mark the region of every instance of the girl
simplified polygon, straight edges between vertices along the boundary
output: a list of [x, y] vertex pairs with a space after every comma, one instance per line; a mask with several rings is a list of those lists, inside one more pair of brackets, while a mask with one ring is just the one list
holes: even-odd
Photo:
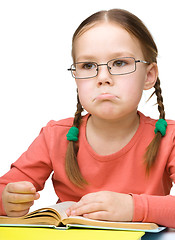
[[[175, 121], [165, 121], [165, 114], [157, 66], [157, 49], [151, 35], [140, 19], [127, 11], [116, 9], [97, 12], [82, 22], [73, 35], [72, 50], [73, 63], [70, 70], [76, 82], [78, 91], [77, 100], [77, 109], [74, 119], [70, 118], [59, 121], [51, 121], [41, 131], [39, 135], [24, 154], [11, 166], [11, 170], [0, 178], [0, 192], [2, 197], [0, 204], [0, 214], [11, 216], [21, 216], [27, 213], [35, 200], [39, 198], [39, 191], [43, 189], [45, 182], [53, 170], [52, 179], [56, 194], [61, 201], [72, 200], [78, 202], [66, 211], [68, 215], [81, 215], [94, 219], [116, 221], [133, 221], [152, 222], [169, 227], [175, 227], [175, 197], [169, 195], [172, 184], [175, 180], [175, 152], [174, 148], [175, 130]], [[155, 89], [160, 116], [158, 121], [145, 116], [137, 110], [143, 91], [153, 88]], [[84, 109], [89, 113], [84, 116], [80, 115]]]

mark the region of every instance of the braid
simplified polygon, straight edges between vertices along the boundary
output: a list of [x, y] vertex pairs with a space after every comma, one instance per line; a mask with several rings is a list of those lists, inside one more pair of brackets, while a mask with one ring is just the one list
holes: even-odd
[[[66, 158], [65, 167], [66, 173], [70, 181], [77, 186], [82, 188], [83, 186], [83, 184], [87, 184], [86, 180], [83, 177], [80, 171], [77, 160], [77, 155], [79, 147], [78, 146], [76, 142], [70, 141], [69, 141], [66, 154]], [[83, 108], [79, 100], [78, 93], [77, 95], [77, 110], [74, 117], [73, 126], [79, 128], [79, 127], [81, 123], [81, 118], [82, 118], [81, 114], [83, 110]]]
[[74, 117], [73, 126], [77, 127], [78, 129], [81, 123], [81, 113], [83, 112], [83, 108], [80, 102], [78, 94], [77, 95], [77, 110]]
[[163, 98], [161, 94], [162, 92], [160, 85], [160, 80], [158, 77], [156, 83], [154, 87], [155, 89], [155, 93], [157, 97], [158, 108], [160, 115], [159, 119], [160, 118], [161, 119], [165, 119], [165, 114], [163, 102]]
[[[156, 159], [156, 158], [159, 148], [162, 136], [160, 132], [157, 132], [155, 136], [152, 141], [147, 148], [147, 150], [145, 154], [145, 160], [147, 173], [149, 173], [149, 171], [151, 167], [154, 163]], [[165, 114], [163, 102], [163, 98], [161, 94], [162, 92], [160, 85], [160, 80], [158, 77], [154, 87], [155, 89], [155, 90], [151, 96], [152, 97], [155, 93], [157, 97], [158, 110], [160, 114], [159, 119], [165, 119]]]

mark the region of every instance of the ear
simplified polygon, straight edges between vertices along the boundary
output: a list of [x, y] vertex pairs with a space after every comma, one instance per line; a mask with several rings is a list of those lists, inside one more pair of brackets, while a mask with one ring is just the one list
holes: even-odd
[[146, 77], [145, 81], [144, 90], [147, 90], [152, 88], [155, 84], [157, 80], [158, 76], [158, 68], [156, 63], [152, 63], [147, 67], [146, 72]]

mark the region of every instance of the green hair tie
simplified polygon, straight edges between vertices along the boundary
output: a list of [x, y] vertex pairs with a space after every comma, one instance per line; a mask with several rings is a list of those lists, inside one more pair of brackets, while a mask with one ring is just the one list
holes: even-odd
[[76, 141], [74, 142], [78, 141], [79, 128], [78, 130], [78, 128], [73, 126], [73, 127], [70, 128], [66, 136], [67, 136], [67, 140], [70, 141]]
[[156, 122], [155, 127], [156, 127], [154, 131], [156, 133], [159, 131], [163, 137], [166, 133], [167, 124], [166, 120], [162, 119], [160, 119]]

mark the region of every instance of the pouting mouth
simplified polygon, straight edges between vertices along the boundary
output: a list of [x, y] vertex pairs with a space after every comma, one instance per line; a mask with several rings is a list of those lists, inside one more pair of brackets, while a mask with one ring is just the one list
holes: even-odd
[[94, 101], [103, 100], [114, 100], [118, 98], [117, 96], [111, 93], [102, 93], [98, 95], [94, 98]]

